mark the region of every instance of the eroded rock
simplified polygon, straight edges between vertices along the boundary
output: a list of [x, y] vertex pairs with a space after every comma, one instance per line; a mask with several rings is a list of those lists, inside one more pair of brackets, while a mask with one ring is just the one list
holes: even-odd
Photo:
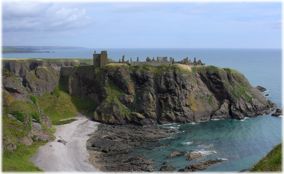
[[210, 166], [221, 162], [225, 160], [219, 159], [215, 159], [213, 160], [209, 160], [200, 162], [193, 164], [192, 164], [188, 166], [183, 169], [179, 170], [180, 171], [188, 172], [199, 171], [204, 170]]
[[160, 168], [159, 171], [169, 172], [170, 171], [174, 171], [177, 169], [168, 163], [166, 162], [164, 162]]
[[270, 114], [273, 116], [276, 116], [277, 117], [282, 115], [282, 109], [277, 108], [274, 113]]

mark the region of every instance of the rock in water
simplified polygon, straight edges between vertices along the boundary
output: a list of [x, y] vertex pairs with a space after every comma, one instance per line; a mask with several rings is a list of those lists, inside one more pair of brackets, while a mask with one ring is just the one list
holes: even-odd
[[261, 92], [265, 92], [267, 89], [261, 86], [256, 86], [256, 90], [257, 89]]
[[210, 166], [221, 162], [225, 160], [219, 159], [213, 159], [215, 160], [210, 160], [204, 161], [190, 165], [184, 168], [185, 169], [178, 170], [181, 171], [189, 172], [192, 171], [197, 171], [204, 170]]
[[278, 116], [282, 115], [282, 110], [278, 108], [277, 108], [274, 113], [270, 114], [273, 116]]
[[171, 158], [179, 156], [181, 156], [185, 153], [178, 151], [175, 151], [171, 152], [171, 154], [167, 157]]
[[175, 171], [176, 170], [174, 166], [173, 168], [173, 166], [166, 162], [164, 162], [160, 168], [159, 171]]
[[135, 148], [143, 147], [152, 148], [156, 147], [160, 145], [158, 140], [170, 136], [173, 132], [168, 129], [160, 128], [157, 126], [148, 126], [122, 125], [112, 125], [100, 124], [98, 128], [87, 142], [87, 149], [95, 155], [91, 155], [92, 161], [94, 161], [94, 165], [99, 163], [101, 171], [116, 171], [114, 172], [123, 171], [154, 171], [153, 161], [145, 158], [134, 153], [132, 153]]
[[201, 157], [204, 155], [202, 153], [197, 151], [193, 151], [193, 152], [188, 153], [184, 156], [186, 156], [188, 160], [193, 160]]

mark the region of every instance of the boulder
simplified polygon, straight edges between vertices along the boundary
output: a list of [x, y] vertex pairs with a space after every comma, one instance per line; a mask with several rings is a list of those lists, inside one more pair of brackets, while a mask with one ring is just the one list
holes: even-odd
[[282, 115], [282, 109], [277, 108], [274, 113], [270, 114], [273, 116], [276, 116], [277, 117]]
[[191, 151], [193, 152], [186, 153], [185, 155], [188, 161], [189, 160], [193, 160], [201, 157], [204, 155], [200, 152], [196, 151]]
[[229, 110], [230, 112], [229, 107], [229, 102], [228, 100], [224, 100], [223, 104], [222, 104], [218, 110], [211, 116], [211, 119], [221, 119], [228, 118], [230, 117]]
[[20, 140], [20, 143], [28, 146], [32, 145], [33, 141], [32, 138], [31, 138], [27, 136], [24, 137], [23, 136]]
[[17, 149], [17, 146], [15, 142], [13, 141], [8, 137], [3, 137], [3, 148], [8, 151], [13, 151]]
[[67, 141], [66, 141], [62, 139], [59, 139], [56, 141], [65, 145], [67, 144]]
[[167, 157], [171, 158], [180, 156], [184, 155], [184, 153], [176, 150], [172, 152], [171, 152], [169, 156]]
[[264, 87], [258, 85], [257, 87], [256, 85], [256, 89], [257, 89], [261, 92], [265, 92], [267, 89]]
[[17, 145], [13, 143], [7, 143], [9, 144], [5, 144], [4, 148], [9, 151], [13, 151], [17, 149]]
[[36, 122], [32, 122], [32, 130], [35, 131], [41, 131], [42, 129], [42, 128], [41, 124]]
[[190, 172], [204, 170], [210, 166], [221, 162], [225, 160], [219, 159], [215, 159], [213, 160], [209, 160], [200, 162], [193, 164], [190, 165], [185, 167], [184, 169], [180, 169], [179, 171]]
[[159, 171], [165, 171], [163, 172], [168, 171], [175, 171], [176, 170], [175, 167], [174, 167], [168, 163], [166, 162], [164, 162], [160, 168]]

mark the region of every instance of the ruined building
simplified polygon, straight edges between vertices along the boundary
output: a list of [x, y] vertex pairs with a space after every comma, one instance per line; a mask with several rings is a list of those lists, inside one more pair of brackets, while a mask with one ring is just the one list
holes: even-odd
[[108, 60], [107, 51], [101, 51], [101, 53], [99, 54], [96, 53], [96, 51], [94, 51], [93, 58], [93, 65], [96, 67], [100, 67], [100, 68], [104, 66], [108, 63]]

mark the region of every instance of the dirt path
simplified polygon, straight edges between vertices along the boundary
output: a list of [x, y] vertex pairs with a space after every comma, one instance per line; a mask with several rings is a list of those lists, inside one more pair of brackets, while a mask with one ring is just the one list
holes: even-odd
[[[39, 148], [38, 153], [32, 157], [33, 163], [44, 171], [98, 171], [95, 167], [89, 163], [89, 156], [88, 152], [86, 148], [86, 142], [89, 137], [88, 134], [94, 132], [97, 128], [97, 123], [89, 120], [85, 117], [81, 116], [77, 118], [76, 116], [77, 120], [68, 124], [56, 126], [56, 131], [55, 135], [56, 139], [54, 141], [50, 142]], [[58, 142], [59, 139], [62, 142]]]

